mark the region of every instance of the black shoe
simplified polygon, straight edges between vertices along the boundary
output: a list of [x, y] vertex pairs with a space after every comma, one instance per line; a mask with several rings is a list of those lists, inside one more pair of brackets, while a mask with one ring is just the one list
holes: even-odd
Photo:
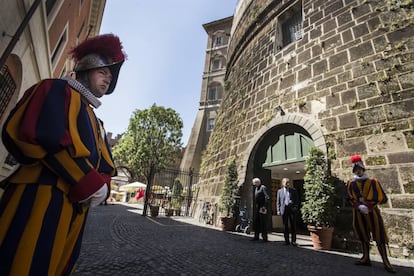
[[268, 239], [264, 239], [261, 241], [265, 242], [268, 242]]
[[250, 241], [258, 241], [260, 239], [256, 238], [251, 238]]
[[289, 241], [285, 241], [284, 245], [290, 245], [290, 242]]
[[387, 272], [395, 274], [396, 272], [392, 266], [385, 266], [384, 264], [384, 267]]
[[365, 261], [359, 260], [354, 263], [356, 265], [367, 266], [371, 266], [371, 264], [370, 260]]
[[296, 242], [292, 242], [291, 245], [296, 247], [297, 246], [298, 246]]

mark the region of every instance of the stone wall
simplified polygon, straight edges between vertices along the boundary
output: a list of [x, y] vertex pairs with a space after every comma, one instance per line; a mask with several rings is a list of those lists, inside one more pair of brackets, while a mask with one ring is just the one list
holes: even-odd
[[[309, 118], [323, 133], [332, 163], [332, 174], [345, 181], [352, 176], [349, 157], [354, 154], [361, 154], [367, 167], [368, 174], [379, 178], [389, 196], [389, 202], [382, 208], [393, 250], [407, 256], [413, 256], [414, 242], [414, 91], [414, 39], [413, 2], [409, 1], [397, 1], [347, 0], [341, 1], [323, 0], [283, 1], [255, 0], [244, 3], [244, 14], [237, 17], [237, 26], [233, 25], [228, 57], [226, 84], [227, 92], [208, 146], [203, 158], [201, 188], [200, 195], [213, 202], [218, 202], [224, 178], [226, 160], [235, 157], [238, 163], [240, 185], [247, 183], [248, 167], [251, 145], [259, 142], [253, 140], [258, 130], [271, 129], [274, 116], [279, 116], [280, 107], [287, 116], [296, 114]], [[303, 29], [302, 38], [285, 46], [281, 45], [280, 25], [288, 10], [296, 11], [298, 7], [303, 8]]]

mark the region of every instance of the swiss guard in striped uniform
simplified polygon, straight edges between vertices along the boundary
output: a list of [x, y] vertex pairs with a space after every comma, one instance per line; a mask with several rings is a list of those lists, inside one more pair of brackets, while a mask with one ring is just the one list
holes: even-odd
[[357, 265], [371, 266], [369, 253], [371, 234], [373, 240], [375, 240], [385, 268], [389, 273], [395, 273], [395, 271], [387, 257], [386, 244], [388, 244], [388, 239], [383, 220], [379, 209], [377, 205], [382, 204], [387, 202], [387, 197], [378, 179], [374, 178], [369, 178], [365, 173], [365, 167], [360, 156], [358, 155], [353, 155], [350, 160], [353, 164], [353, 169], [354, 177], [347, 182], [345, 197], [353, 205], [353, 226], [356, 237], [361, 241], [362, 245], [363, 254], [362, 258], [355, 263]]
[[17, 171], [0, 184], [5, 190], [0, 202], [0, 275], [69, 275], [73, 269], [79, 255], [84, 227], [89, 208], [98, 205], [109, 196], [111, 178], [116, 172], [109, 144], [101, 121], [95, 116], [94, 109], [100, 105], [99, 97], [112, 93], [115, 87], [120, 69], [126, 57], [118, 36], [107, 34], [88, 39], [72, 49], [71, 54], [76, 63], [75, 68], [76, 78], [50, 79], [43, 80], [28, 89], [12, 111], [4, 125], [2, 135], [3, 142], [7, 149], [20, 165]]

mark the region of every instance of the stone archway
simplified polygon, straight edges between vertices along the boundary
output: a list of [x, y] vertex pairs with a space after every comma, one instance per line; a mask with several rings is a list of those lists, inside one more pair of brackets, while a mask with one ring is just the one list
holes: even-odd
[[322, 131], [320, 127], [314, 123], [314, 119], [310, 117], [306, 117], [302, 115], [298, 114], [289, 114], [282, 116], [278, 116], [271, 120], [268, 124], [257, 131], [255, 135], [251, 140], [249, 145], [246, 150], [246, 154], [241, 161], [242, 167], [241, 175], [247, 175], [247, 171], [250, 160], [252, 157], [252, 153], [266, 134], [268, 132], [275, 127], [279, 125], [286, 124], [292, 124], [297, 125], [305, 130], [310, 136], [313, 141], [314, 145], [319, 148], [324, 152], [326, 152], [327, 148], [324, 136]]
[[[307, 137], [313, 142], [312, 146], [316, 146], [326, 152], [326, 146], [324, 137], [321, 129], [314, 122], [313, 118], [304, 116], [299, 114], [288, 114], [290, 115], [278, 116], [271, 121], [264, 127], [258, 130], [256, 134], [252, 139], [246, 151], [246, 155], [241, 162], [243, 171], [240, 175], [244, 175], [244, 180], [241, 191], [242, 204], [246, 206], [250, 214], [253, 214], [253, 197], [252, 188], [250, 184], [252, 179], [255, 177], [261, 178], [263, 183], [267, 186], [271, 197], [272, 207], [272, 213], [276, 213], [275, 207], [276, 205], [276, 194], [282, 178], [287, 177], [291, 179], [294, 186], [299, 190], [299, 195], [303, 194], [303, 181], [305, 161], [304, 158], [289, 162], [287, 161], [275, 166], [263, 166], [267, 153], [266, 151], [269, 147], [270, 141], [276, 140], [283, 136], [288, 132], [295, 133], [300, 133]], [[277, 228], [281, 227], [281, 221], [275, 222], [275, 216], [269, 217], [269, 221], [268, 225]]]

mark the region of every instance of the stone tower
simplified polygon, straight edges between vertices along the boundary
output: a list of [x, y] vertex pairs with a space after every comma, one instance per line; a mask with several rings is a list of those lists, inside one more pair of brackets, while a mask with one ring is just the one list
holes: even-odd
[[224, 182], [227, 159], [235, 158], [238, 168], [239, 182], [242, 192], [241, 201], [252, 210], [251, 179], [259, 176], [272, 192], [272, 201], [281, 179], [288, 176], [300, 191], [303, 184], [304, 166], [308, 149], [314, 145], [323, 150], [332, 162], [331, 167], [332, 174], [344, 181], [352, 177], [350, 155], [361, 154], [367, 168], [367, 173], [380, 179], [389, 197], [389, 202], [381, 207], [393, 248], [406, 256], [413, 256], [414, 235], [414, 70], [412, 65], [414, 60], [414, 6], [411, 2], [372, 0], [367, 1], [307, 0], [240, 0], [237, 6], [233, 21], [228, 56], [226, 76], [226, 92], [203, 161], [199, 196], [202, 200], [217, 203]]

